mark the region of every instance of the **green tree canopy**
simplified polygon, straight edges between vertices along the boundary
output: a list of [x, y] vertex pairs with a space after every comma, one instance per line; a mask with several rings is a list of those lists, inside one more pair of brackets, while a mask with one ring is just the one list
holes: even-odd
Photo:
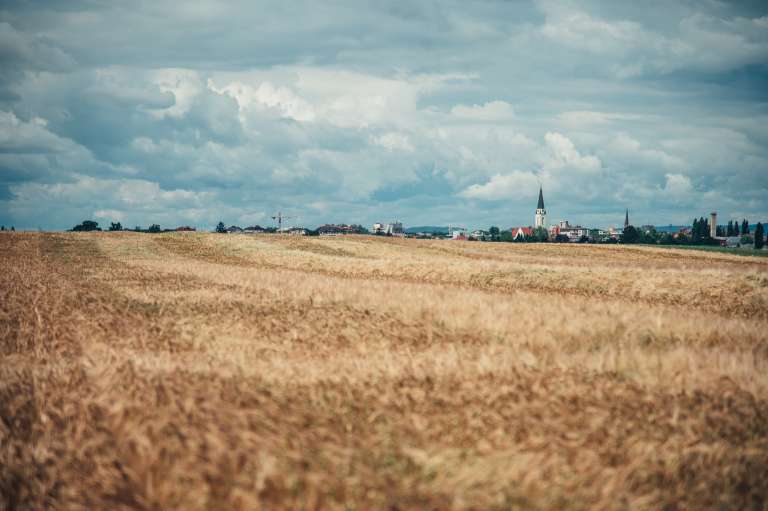
[[754, 249], [762, 249], [765, 243], [764, 236], [764, 227], [762, 223], [758, 222], [755, 229], [754, 236]]
[[626, 244], [634, 244], [640, 242], [640, 235], [635, 227], [631, 225], [625, 227], [621, 236], [621, 243]]
[[540, 242], [544, 242], [548, 241], [549, 237], [547, 229], [543, 227], [537, 227], [533, 232], [533, 241]]
[[98, 227], [98, 223], [90, 220], [86, 220], [72, 228], [72, 231], [101, 231], [101, 228]]

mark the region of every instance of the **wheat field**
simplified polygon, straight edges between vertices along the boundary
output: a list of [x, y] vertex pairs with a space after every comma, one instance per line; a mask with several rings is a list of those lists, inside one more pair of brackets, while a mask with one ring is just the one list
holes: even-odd
[[180, 233], [2, 233], [0, 285], [0, 509], [768, 509], [768, 259], [640, 247], [455, 242], [367, 237], [311, 238]]

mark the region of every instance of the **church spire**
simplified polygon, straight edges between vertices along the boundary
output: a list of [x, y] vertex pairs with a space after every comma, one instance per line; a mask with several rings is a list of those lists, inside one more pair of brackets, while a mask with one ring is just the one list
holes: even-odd
[[627, 208], [625, 217], [624, 228], [628, 227], [629, 225], [629, 219], [628, 212], [628, 208]]
[[540, 186], [537, 209], [536, 210], [534, 226], [537, 228], [546, 228], [546, 212], [544, 204], [542, 188]]

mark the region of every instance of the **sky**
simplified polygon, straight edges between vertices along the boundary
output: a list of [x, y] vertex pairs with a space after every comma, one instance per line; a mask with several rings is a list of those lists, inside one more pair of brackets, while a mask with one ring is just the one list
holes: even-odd
[[768, 220], [768, 2], [648, 0], [644, 2], [548, 1], [261, 1], [0, 1], [0, 6], [0, 223], [20, 229], [65, 230], [86, 219], [134, 225], [194, 226], [274, 224], [270, 217], [281, 211], [299, 225], [400, 221], [408, 225], [531, 226], [541, 184], [550, 224], [562, 220], [595, 227], [622, 226], [626, 207], [633, 224], [678, 225], [717, 210], [721, 224], [733, 219]]

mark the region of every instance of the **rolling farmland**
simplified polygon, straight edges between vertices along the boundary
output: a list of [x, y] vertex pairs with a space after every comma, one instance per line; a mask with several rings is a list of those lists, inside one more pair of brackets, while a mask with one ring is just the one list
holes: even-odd
[[171, 233], [1, 233], [0, 238], [0, 509], [552, 509], [765, 508], [768, 504], [768, 259], [701, 251], [675, 251], [645, 247], [451, 242], [358, 236], [322, 238]]

